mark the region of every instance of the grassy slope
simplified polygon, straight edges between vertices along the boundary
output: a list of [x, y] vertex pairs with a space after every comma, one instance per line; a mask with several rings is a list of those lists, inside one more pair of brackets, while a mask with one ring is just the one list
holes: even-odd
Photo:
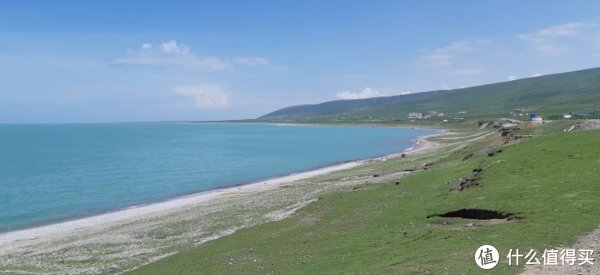
[[[369, 184], [359, 189], [327, 195], [288, 219], [241, 230], [232, 235], [208, 243], [197, 249], [181, 253], [141, 268], [133, 273], [146, 274], [241, 273], [397, 273], [475, 273], [480, 271], [473, 262], [473, 254], [479, 245], [488, 244], [496, 246], [504, 258], [509, 248], [542, 250], [571, 244], [578, 235], [591, 231], [600, 223], [600, 209], [595, 205], [600, 192], [597, 179], [600, 174], [600, 149], [597, 145], [600, 132], [565, 134], [555, 131], [563, 127], [547, 127], [527, 130], [541, 136], [510, 147], [492, 158], [481, 153], [482, 143], [446, 155], [429, 170], [400, 179], [400, 185], [394, 185], [395, 178], [381, 184]], [[517, 213], [522, 219], [509, 223], [493, 225], [471, 220], [426, 218], [430, 214], [440, 213], [465, 207], [491, 209]], [[480, 186], [457, 193], [449, 192], [447, 182], [452, 179], [467, 176], [475, 167], [484, 167]], [[517, 272], [517, 268], [507, 266], [505, 261], [490, 272], [500, 274]], [[470, 153], [477, 153], [463, 163], [461, 158]], [[464, 226], [474, 222], [475, 226]]]
[[[499, 83], [448, 91], [435, 91], [390, 97], [335, 101], [312, 105], [294, 106], [282, 109], [266, 115], [260, 118], [267, 120], [318, 121], [329, 121], [344, 117], [344, 120], [363, 120], [369, 117], [373, 119], [406, 119], [408, 112], [425, 112], [434, 110], [446, 113], [448, 117], [484, 118], [488, 117], [507, 116], [509, 112], [517, 108], [523, 108], [534, 110], [543, 115], [558, 114], [571, 111], [576, 112], [588, 108], [599, 109], [598, 105], [590, 104], [600, 102], [600, 68], [592, 69]], [[460, 111], [467, 111], [467, 114], [456, 114]]]

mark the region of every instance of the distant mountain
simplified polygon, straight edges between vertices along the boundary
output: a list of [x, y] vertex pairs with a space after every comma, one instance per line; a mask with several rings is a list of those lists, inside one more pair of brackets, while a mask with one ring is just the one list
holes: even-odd
[[344, 120], [408, 120], [408, 113], [424, 113], [432, 111], [445, 114], [444, 119], [459, 118], [508, 116], [518, 108], [526, 112], [536, 112], [542, 115], [552, 115], [569, 112], [577, 112], [589, 109], [600, 110], [600, 67], [578, 71], [548, 75], [454, 90], [442, 90], [386, 97], [350, 100], [339, 100], [311, 105], [302, 105], [287, 107], [262, 116], [258, 120], [281, 121], [321, 121]]

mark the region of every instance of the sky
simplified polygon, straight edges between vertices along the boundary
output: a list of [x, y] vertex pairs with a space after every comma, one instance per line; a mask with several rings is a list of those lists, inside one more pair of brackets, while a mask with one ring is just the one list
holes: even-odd
[[600, 1], [569, 1], [467, 1], [342, 1], [338, 0], [318, 1], [228, 1], [0, 1], [0, 123], [78, 123], [241, 119], [254, 118], [286, 106], [335, 100], [395, 95], [443, 89], [452, 89], [595, 67], [600, 65]]

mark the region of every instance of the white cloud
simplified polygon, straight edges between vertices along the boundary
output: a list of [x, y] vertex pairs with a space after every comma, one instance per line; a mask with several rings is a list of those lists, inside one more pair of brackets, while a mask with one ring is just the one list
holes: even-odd
[[480, 74], [482, 72], [480, 69], [470, 68], [462, 68], [454, 71], [454, 73], [458, 75], [469, 76]]
[[268, 60], [262, 57], [239, 57], [234, 59], [235, 62], [240, 64], [254, 66], [260, 66], [269, 65], [269, 64]]
[[161, 51], [167, 54], [188, 55], [190, 54], [190, 48], [184, 45], [178, 45], [176, 41], [174, 40], [173, 40], [168, 42], [162, 43], [159, 47]]
[[193, 99], [193, 106], [202, 109], [211, 108], [226, 107], [230, 105], [229, 100], [229, 96], [225, 92], [224, 88], [214, 85], [200, 85], [196, 86], [184, 86], [171, 88], [174, 92], [180, 95], [190, 97]]
[[564, 24], [551, 26], [537, 31], [537, 32], [521, 34], [517, 36], [520, 39], [529, 43], [539, 52], [550, 55], [562, 55], [570, 51], [571, 49], [567, 42], [571, 40], [584, 40], [593, 35], [590, 31], [597, 27], [597, 24], [584, 22], [570, 22]]
[[587, 23], [577, 22], [570, 22], [564, 24], [551, 26], [540, 30], [534, 33], [524, 34], [517, 36], [523, 40], [534, 41], [540, 41], [541, 39], [554, 37], [575, 36], [580, 36], [582, 28], [591, 25]]
[[269, 64], [268, 60], [262, 57], [240, 57], [230, 60], [218, 57], [201, 56], [196, 53], [187, 45], [177, 43], [174, 39], [157, 45], [156, 47], [149, 43], [143, 43], [138, 50], [130, 51], [124, 56], [115, 60], [116, 64], [178, 68], [193, 70], [200, 70], [215, 71], [228, 69], [233, 67], [234, 63], [243, 65], [260, 66]]
[[427, 55], [422, 58], [426, 61], [426, 66], [433, 67], [448, 67], [452, 64], [452, 60], [455, 56], [445, 53], [438, 52], [434, 52], [432, 53]]
[[230, 66], [227, 61], [214, 57], [201, 57], [196, 54], [187, 46], [182, 44], [179, 44], [174, 40], [160, 44], [156, 47], [154, 47], [148, 43], [142, 45], [139, 51], [131, 51], [125, 56], [114, 61], [118, 64], [164, 67], [173, 67], [198, 70], [221, 70], [229, 68]]
[[538, 77], [544, 75], [540, 73], [535, 73], [529, 76], [533, 78], [534, 77]]
[[423, 54], [419, 58], [419, 64], [424, 67], [449, 75], [453, 75], [459, 77], [473, 78], [483, 73], [486, 66], [483, 65], [480, 58], [473, 58], [474, 56], [478, 56], [483, 52], [487, 52], [489, 48], [493, 46], [493, 41], [490, 39], [464, 39], [466, 40], [452, 42], [445, 46]]
[[453, 64], [453, 60], [459, 55], [469, 53], [476, 49], [475, 44], [486, 43], [489, 42], [483, 40], [474, 42], [469, 40], [465, 40], [463, 41], [455, 41], [444, 47], [439, 48], [429, 53], [422, 56], [425, 66], [441, 68], [445, 67], [449, 67]]
[[[419, 55], [415, 57], [413, 64], [416, 72], [407, 72], [403, 83], [415, 82], [422, 87], [409, 87], [418, 90], [445, 89], [454, 89], [463, 84], [470, 86], [480, 85], [488, 83], [539, 76], [537, 73], [547, 74], [594, 67], [598, 66], [600, 43], [600, 18], [592, 21], [584, 21], [550, 25], [536, 29], [528, 29], [507, 35], [490, 33], [487, 37], [455, 37], [459, 40], [451, 40], [429, 50], [421, 50]], [[426, 75], [426, 78], [418, 79], [417, 75]], [[427, 82], [431, 79], [438, 79], [432, 83]], [[560, 63], [560, 67], [555, 66]]]
[[363, 73], [345, 73], [341, 74], [336, 74], [328, 75], [321, 77], [322, 80], [333, 81], [346, 81], [359, 80], [363, 80], [367, 78], [369, 74]]
[[341, 99], [360, 99], [385, 96], [390, 95], [387, 93], [378, 90], [367, 87], [365, 88], [359, 92], [357, 92], [345, 91], [337, 93], [336, 96]]

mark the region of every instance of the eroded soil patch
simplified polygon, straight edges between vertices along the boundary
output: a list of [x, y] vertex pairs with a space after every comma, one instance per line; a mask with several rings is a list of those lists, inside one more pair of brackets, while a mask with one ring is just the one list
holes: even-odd
[[435, 217], [458, 218], [469, 219], [484, 220], [501, 219], [505, 219], [509, 220], [517, 217], [512, 213], [507, 213], [493, 210], [464, 208], [459, 210], [452, 211], [440, 214], [431, 215], [427, 218]]

